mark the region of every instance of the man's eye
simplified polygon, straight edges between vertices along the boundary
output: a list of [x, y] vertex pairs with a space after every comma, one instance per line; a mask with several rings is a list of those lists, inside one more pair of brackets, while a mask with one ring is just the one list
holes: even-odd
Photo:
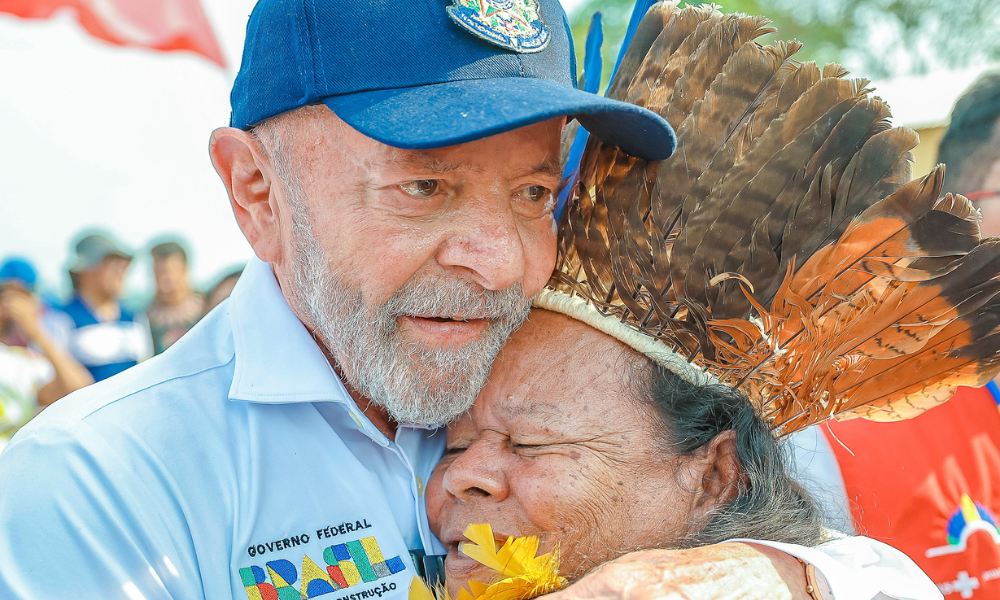
[[405, 182], [399, 186], [406, 194], [416, 198], [427, 198], [435, 194], [438, 190], [440, 185], [438, 180], [428, 179]]
[[521, 193], [526, 200], [533, 202], [540, 202], [546, 200], [552, 191], [543, 186], [534, 185], [536, 186], [530, 186], [524, 189]]

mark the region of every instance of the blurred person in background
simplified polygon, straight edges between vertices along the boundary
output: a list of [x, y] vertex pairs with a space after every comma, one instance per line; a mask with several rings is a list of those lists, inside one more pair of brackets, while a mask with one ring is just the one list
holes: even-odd
[[[34, 294], [41, 306], [41, 323], [43, 328], [56, 339], [65, 339], [66, 333], [71, 327], [72, 323], [66, 314], [54, 307], [58, 302], [47, 302], [36, 294], [37, 273], [31, 262], [21, 257], [7, 257], [0, 266], [0, 290], [8, 289], [19, 290], [24, 293]], [[33, 343], [30, 337], [14, 320], [7, 318], [0, 318], [0, 342], [8, 346], [27, 347]], [[37, 347], [32, 348], [37, 351], [42, 351]]]
[[175, 241], [168, 241], [154, 246], [151, 250], [156, 291], [153, 301], [146, 310], [152, 337], [154, 354], [159, 354], [176, 341], [196, 323], [205, 312], [205, 297], [193, 289], [190, 282], [187, 252], [181, 244]]
[[212, 287], [207, 296], [204, 309], [205, 315], [209, 312], [224, 300], [229, 297], [244, 269], [240, 268], [226, 274]]
[[95, 381], [100, 381], [118, 373], [151, 356], [152, 342], [148, 324], [144, 315], [131, 312], [121, 304], [120, 299], [123, 293], [125, 277], [133, 256], [109, 236], [101, 233], [92, 233], [84, 237], [76, 244], [74, 261], [69, 270], [74, 292], [72, 299], [62, 310], [74, 321], [65, 345], [79, 362], [89, 370]]
[[1000, 72], [994, 72], [984, 76], [963, 95], [956, 104], [949, 127], [940, 145], [938, 160], [947, 165], [945, 191], [962, 194], [971, 199], [982, 214], [981, 232], [985, 236], [1000, 236]]
[[[993, 381], [984, 388], [962, 388], [946, 403], [910, 420], [887, 423], [874, 422], [861, 419], [829, 423], [828, 428], [802, 434], [811, 440], [796, 439], [796, 463], [808, 463], [804, 483], [825, 502], [836, 526], [888, 543], [906, 552], [932, 579], [947, 598], [1000, 598], [1000, 534], [997, 517], [1000, 512], [1000, 390]], [[940, 145], [938, 160], [946, 165], [945, 192], [967, 195], [982, 212], [981, 235], [1000, 236], [1000, 126], [1000, 72], [984, 76], [957, 101], [948, 129]]]
[[44, 323], [46, 315], [54, 312], [44, 305], [35, 294], [36, 275], [32, 265], [23, 259], [14, 258], [6, 260], [0, 268], [0, 351], [0, 448], [5, 446], [11, 435], [41, 409], [69, 393], [93, 382], [92, 375], [53, 338]]

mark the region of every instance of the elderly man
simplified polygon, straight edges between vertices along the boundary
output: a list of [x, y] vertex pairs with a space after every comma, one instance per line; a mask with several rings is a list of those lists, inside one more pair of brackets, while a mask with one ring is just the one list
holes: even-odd
[[430, 531], [424, 509], [424, 484], [443, 451], [445, 437], [432, 428], [467, 411], [485, 381], [491, 362], [551, 273], [556, 254], [552, 191], [559, 183], [559, 133], [569, 114], [596, 136], [634, 156], [656, 161], [670, 155], [676, 139], [666, 121], [647, 110], [576, 91], [571, 81], [574, 68], [566, 18], [556, 1], [376, 3], [262, 0], [251, 15], [242, 66], [232, 92], [232, 126], [212, 133], [210, 156], [228, 191], [236, 220], [256, 252], [229, 300], [162, 355], [56, 406], [17, 435], [0, 461], [0, 516], [0, 598], [283, 598], [403, 596], [421, 555], [444, 551]]
[[574, 115], [596, 135], [639, 157], [661, 160], [672, 152], [675, 138], [667, 122], [650, 111], [575, 90], [567, 19], [556, 1], [517, 3], [513, 30], [462, 4], [263, 1], [256, 6], [249, 23], [243, 63], [232, 92], [232, 126], [214, 131], [209, 152], [230, 196], [237, 221], [258, 256], [247, 268], [229, 301], [163, 354], [56, 407], [13, 439], [0, 462], [0, 598], [275, 598], [299, 589], [309, 598], [347, 586], [363, 592], [394, 589], [398, 598], [414, 574], [410, 552], [440, 552], [423, 516], [423, 485], [443, 449], [444, 437], [425, 427], [448, 421], [470, 407], [500, 346], [525, 317], [531, 297], [548, 279], [556, 256], [552, 193], [560, 181], [559, 136], [567, 115]]

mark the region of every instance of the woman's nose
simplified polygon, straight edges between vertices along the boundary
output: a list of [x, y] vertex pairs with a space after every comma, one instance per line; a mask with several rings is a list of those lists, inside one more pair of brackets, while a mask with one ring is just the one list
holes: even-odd
[[490, 441], [480, 440], [473, 444], [449, 465], [443, 477], [443, 485], [446, 491], [462, 501], [487, 500], [497, 502], [504, 500], [509, 494], [509, 486], [501, 464], [500, 456], [492, 449]]

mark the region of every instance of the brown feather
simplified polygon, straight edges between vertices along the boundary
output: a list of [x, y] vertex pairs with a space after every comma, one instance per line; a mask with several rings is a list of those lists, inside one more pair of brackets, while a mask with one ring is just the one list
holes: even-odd
[[677, 79], [683, 74], [685, 66], [702, 38], [694, 35], [701, 23], [712, 18], [713, 22], [721, 20], [721, 14], [709, 6], [689, 6], [677, 11], [669, 19], [643, 60], [625, 95], [625, 100], [660, 112], [665, 101], [669, 98]]
[[[767, 19], [736, 14], [727, 15], [716, 21], [709, 20], [704, 22], [689, 39], [694, 39], [710, 22], [713, 25], [685, 65], [682, 76], [677, 80], [665, 105], [661, 106], [649, 105], [650, 109], [660, 113], [675, 127], [680, 127], [686, 117], [692, 113], [696, 103], [702, 100], [708, 103], [710, 96], [706, 94], [721, 73], [730, 80], [729, 86], [733, 86], [733, 69], [727, 69], [732, 58], [734, 69], [737, 64], [751, 69], [767, 58], [756, 54], [746, 54], [760, 48], [755, 44], [746, 43], [775, 29], [766, 27]], [[742, 73], [747, 81], [740, 87], [745, 88], [746, 98], [737, 96], [729, 99], [739, 102], [730, 107], [726, 118], [731, 119], [740, 115], [740, 109], [758, 96], [763, 86], [753, 84], [755, 72]], [[770, 61], [765, 63], [766, 81], [770, 80], [779, 65]], [[799, 46], [790, 51], [782, 45], [787, 59]]]
[[[703, 294], [705, 277], [721, 272], [727, 254], [745, 233], [753, 230], [746, 224], [760, 218], [800, 172], [803, 156], [811, 156], [830, 136], [836, 125], [859, 104], [852, 98], [838, 104], [772, 156], [759, 168], [757, 172], [733, 197], [714, 196], [703, 206], [717, 209], [701, 213], [707, 215], [715, 213], [717, 217], [709, 224], [703, 227], [704, 220], [693, 214], [688, 226], [694, 228], [700, 226], [696, 245], [689, 262], [683, 288], [685, 296], [695, 301], [704, 302], [709, 299]], [[782, 220], [787, 219], [787, 208], [784, 213], [776, 216]]]
[[[771, 122], [787, 111], [791, 104], [819, 79], [820, 74], [814, 63], [799, 65], [789, 58], [780, 68], [761, 94], [759, 99], [747, 112], [720, 149], [683, 199], [684, 204], [689, 207], [689, 213], [694, 211], [741, 157], [751, 148], [758, 137], [767, 129]], [[658, 208], [661, 213], [673, 214], [683, 198], [675, 192], [671, 195], [664, 194]]]
[[646, 14], [640, 22], [611, 82], [607, 92], [608, 97], [620, 100], [624, 99], [624, 95], [641, 64], [664, 27], [676, 13], [678, 0], [671, 0], [658, 2], [650, 7]]
[[[818, 82], [797, 99], [786, 114], [771, 122], [767, 129], [756, 141], [751, 149], [744, 155], [715, 187], [710, 197], [695, 206], [685, 201], [684, 209], [685, 231], [673, 248], [671, 270], [674, 293], [679, 297], [686, 295], [685, 275], [696, 268], [691, 263], [694, 252], [720, 215], [775, 154], [828, 113], [835, 111], [842, 115], [864, 94], [865, 82], [855, 82], [838, 79], [825, 79]], [[678, 169], [665, 172], [662, 164], [658, 179], [676, 181], [686, 175]], [[701, 282], [695, 294], [703, 293], [703, 280], [695, 274], [695, 281]], [[682, 182], [670, 187], [677, 187], [686, 192]], [[680, 160], [676, 155], [669, 160], [676, 161]]]

